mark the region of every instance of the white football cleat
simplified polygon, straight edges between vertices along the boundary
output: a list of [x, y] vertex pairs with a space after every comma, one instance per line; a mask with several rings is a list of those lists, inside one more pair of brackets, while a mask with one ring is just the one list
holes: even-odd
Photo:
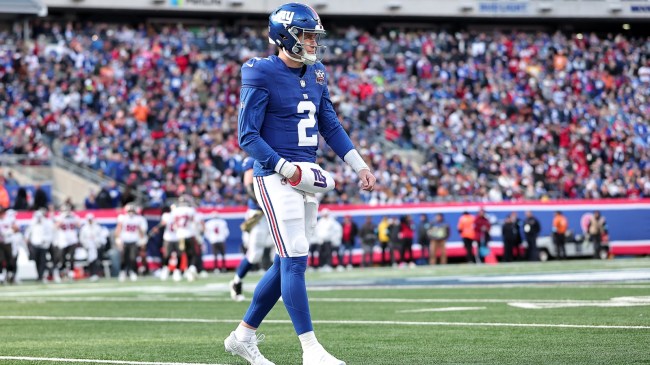
[[303, 354], [303, 365], [346, 365], [345, 362], [336, 358], [330, 354], [319, 344], [319, 345], [312, 349], [307, 350]]
[[243, 283], [242, 282], [236, 283], [232, 279], [229, 283], [229, 284], [231, 299], [238, 302], [243, 301], [245, 298], [242, 292], [242, 287]]
[[173, 281], [178, 282], [182, 280], [182, 275], [179, 269], [175, 269], [173, 272], [172, 277]]
[[127, 276], [125, 271], [121, 271], [119, 274], [118, 279], [119, 282], [125, 282], [126, 280], [126, 276]]
[[137, 281], [138, 277], [136, 273], [135, 272], [131, 272], [129, 275], [130, 280], [133, 282]]
[[165, 265], [160, 271], [160, 277], [161, 281], [165, 281], [168, 279], [169, 275], [169, 269]]
[[55, 283], [61, 283], [61, 278], [59, 273], [58, 270], [55, 270], [53, 275], [53, 279]]
[[238, 340], [235, 336], [235, 332], [232, 332], [224, 341], [225, 351], [230, 353], [233, 355], [237, 355], [243, 358], [253, 365], [276, 365], [264, 357], [259, 350], [257, 344], [263, 341], [265, 335], [254, 336], [247, 342]]

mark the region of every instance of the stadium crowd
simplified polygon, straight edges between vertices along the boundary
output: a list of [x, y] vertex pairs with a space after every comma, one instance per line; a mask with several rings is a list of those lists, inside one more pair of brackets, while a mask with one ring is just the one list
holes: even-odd
[[[364, 203], [378, 204], [443, 200], [476, 200], [481, 201], [650, 196], [650, 38], [631, 38], [620, 34], [502, 33], [378, 30], [329, 27], [327, 60], [330, 91], [343, 125], [379, 177], [379, 190], [361, 193], [349, 177], [354, 173], [326, 148], [318, 161], [334, 174], [338, 187], [322, 200], [326, 203]], [[246, 196], [240, 179], [243, 154], [236, 142], [240, 64], [251, 57], [269, 55], [275, 50], [263, 41], [264, 28], [154, 26], [137, 26], [89, 23], [61, 24], [38, 20], [33, 23], [34, 40], [22, 40], [12, 33], [0, 33], [0, 120], [6, 131], [0, 138], [0, 152], [48, 157], [53, 147], [76, 163], [95, 169], [119, 182], [150, 192], [153, 207], [162, 205], [165, 198], [191, 194], [204, 206], [244, 205]]]

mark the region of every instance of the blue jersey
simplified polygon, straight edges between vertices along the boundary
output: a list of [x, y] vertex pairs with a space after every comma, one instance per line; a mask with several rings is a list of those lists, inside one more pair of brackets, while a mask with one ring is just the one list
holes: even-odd
[[[254, 168], [254, 164], [255, 160], [254, 159], [250, 157], [246, 157], [243, 162], [242, 166], [242, 170], [244, 173], [249, 170]], [[257, 203], [255, 199], [249, 198], [247, 203], [248, 209], [258, 210], [262, 210], [260, 206]]]
[[281, 157], [291, 162], [315, 162], [318, 145], [318, 132], [322, 135], [329, 146], [342, 158], [353, 148], [352, 142], [340, 123], [331, 102], [327, 85], [327, 77], [324, 66], [320, 63], [306, 67], [301, 78], [301, 68], [295, 69], [289, 68], [277, 55], [266, 58], [253, 58], [242, 65], [241, 107], [238, 122], [240, 146], [255, 160], [254, 176], [266, 176], [275, 173], [274, 169]]

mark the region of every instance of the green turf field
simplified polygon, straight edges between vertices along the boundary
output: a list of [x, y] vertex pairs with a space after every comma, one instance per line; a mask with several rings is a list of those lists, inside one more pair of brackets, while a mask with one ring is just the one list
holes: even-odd
[[[606, 261], [578, 261], [488, 266], [451, 265], [444, 267], [419, 267], [415, 269], [372, 269], [327, 273], [309, 273], [311, 307], [317, 336], [328, 350], [351, 365], [368, 364], [650, 364], [650, 259], [623, 259]], [[223, 340], [240, 320], [250, 301], [235, 303], [230, 300], [226, 285], [231, 273], [191, 283], [161, 282], [152, 278], [120, 284], [113, 280], [94, 283], [80, 282], [44, 285], [32, 283], [15, 286], [0, 287], [0, 364], [70, 364], [76, 359], [91, 363], [129, 364], [246, 364], [242, 360], [224, 352]], [[283, 305], [279, 302], [259, 331], [267, 336], [260, 348], [265, 356], [279, 365], [301, 364], [300, 346]], [[246, 294], [249, 299], [253, 285], [261, 276], [252, 274], [246, 282]]]

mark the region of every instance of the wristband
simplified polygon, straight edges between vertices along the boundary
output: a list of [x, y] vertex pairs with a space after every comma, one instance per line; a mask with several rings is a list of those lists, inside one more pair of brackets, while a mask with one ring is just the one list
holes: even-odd
[[359, 153], [356, 149], [351, 149], [344, 157], [344, 161], [350, 165], [357, 174], [362, 170], [365, 169], [371, 170], [369, 168]]
[[294, 174], [297, 168], [293, 163], [289, 162], [283, 158], [280, 158], [274, 169], [276, 172], [282, 175], [288, 179], [290, 179]]

